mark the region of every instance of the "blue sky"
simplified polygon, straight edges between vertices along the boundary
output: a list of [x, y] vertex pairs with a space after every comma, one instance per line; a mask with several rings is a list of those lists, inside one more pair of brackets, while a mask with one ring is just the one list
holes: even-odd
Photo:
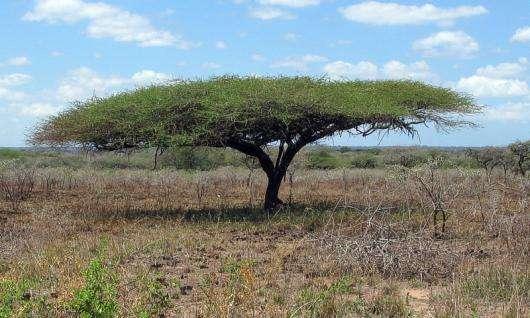
[[174, 78], [202, 78], [220, 74], [263, 75], [302, 75], [327, 76], [334, 79], [416, 79], [451, 88], [474, 95], [479, 103], [486, 106], [484, 114], [474, 118], [482, 127], [441, 134], [430, 128], [420, 128], [420, 139], [391, 134], [380, 140], [379, 136], [364, 138], [343, 135], [327, 142], [339, 145], [424, 145], [465, 146], [502, 145], [518, 140], [530, 139], [530, 0], [431, 1], [277, 0], [220, 0], [216, 1], [124, 0], [5, 0], [0, 2], [1, 39], [0, 56], [0, 146], [25, 146], [25, 136], [36, 123], [68, 106], [70, 102], [96, 95], [101, 96]]

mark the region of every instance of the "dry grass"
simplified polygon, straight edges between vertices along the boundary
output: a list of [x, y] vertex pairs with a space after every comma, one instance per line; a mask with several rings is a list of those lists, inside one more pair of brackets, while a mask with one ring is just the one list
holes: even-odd
[[282, 189], [282, 197], [292, 199], [292, 206], [274, 214], [267, 214], [259, 210], [259, 193], [263, 193], [265, 181], [261, 174], [227, 168], [206, 172], [126, 170], [120, 171], [58, 169], [38, 169], [33, 194], [20, 204], [20, 213], [12, 215], [9, 201], [0, 202], [0, 295], [0, 314], [10, 295], [15, 295], [9, 305], [13, 315], [56, 316], [74, 315], [68, 305], [77, 290], [84, 284], [83, 271], [98, 252], [102, 240], [107, 242], [103, 256], [106, 266], [117, 276], [119, 316], [249, 317], [410, 316], [496, 316], [521, 317], [529, 315], [530, 180], [516, 177], [506, 180], [500, 175], [491, 178], [479, 172], [442, 171], [439, 181], [447, 195], [441, 199], [448, 214], [447, 228], [444, 237], [435, 237], [432, 225], [432, 203], [413, 179], [398, 177], [384, 170], [365, 170], [297, 171]]

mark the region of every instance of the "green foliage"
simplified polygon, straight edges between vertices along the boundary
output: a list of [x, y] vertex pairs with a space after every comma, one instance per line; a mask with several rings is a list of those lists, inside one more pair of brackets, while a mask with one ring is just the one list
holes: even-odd
[[308, 163], [308, 168], [319, 169], [334, 169], [340, 167], [340, 163], [339, 159], [330, 152], [323, 149], [316, 152], [309, 154]]
[[26, 154], [23, 152], [19, 150], [16, 150], [7, 148], [3, 148], [1, 149], [0, 150], [0, 160], [4, 160], [17, 159], [24, 157]]
[[18, 312], [23, 311], [24, 305], [29, 301], [23, 297], [25, 293], [29, 287], [29, 283], [26, 281], [18, 282], [10, 280], [0, 280], [0, 318], [4, 318], [11, 317], [15, 312], [16, 307]]
[[336, 298], [346, 294], [351, 293], [352, 280], [348, 277], [343, 277], [326, 288], [317, 290], [309, 288], [303, 289], [299, 296], [299, 300], [297, 306], [290, 315], [290, 317], [300, 316], [315, 317], [328, 317], [337, 316], [339, 308], [337, 309]]
[[6, 279], [0, 279], [0, 318], [15, 317], [56, 317], [57, 313], [50, 303], [47, 294], [32, 291], [37, 285], [36, 281], [32, 279], [22, 279], [18, 281]]
[[158, 274], [156, 275], [148, 275], [144, 281], [145, 297], [143, 301], [143, 309], [139, 311], [139, 317], [159, 317], [164, 315], [166, 311], [171, 307], [171, 299], [178, 296], [178, 294], [171, 293], [169, 289], [172, 288], [180, 291], [180, 286], [179, 281], [173, 280], [168, 283], [162, 275]]
[[106, 149], [153, 146], [184, 145], [224, 147], [234, 141], [248, 141], [259, 147], [277, 141], [291, 141], [298, 136], [309, 143], [339, 131], [356, 128], [361, 129], [367, 124], [373, 129], [402, 129], [410, 132], [408, 124], [419, 122], [431, 122], [442, 127], [452, 127], [463, 122], [450, 119], [449, 114], [472, 113], [478, 110], [469, 96], [459, 94], [451, 90], [413, 81], [354, 81], [340, 82], [304, 77], [238, 77], [226, 76], [207, 80], [180, 82], [167, 85], [146, 87], [105, 98], [96, 98], [74, 103], [73, 107], [43, 123], [30, 139], [36, 144], [86, 144]]
[[514, 164], [515, 168], [520, 174], [525, 175], [528, 170], [530, 170], [530, 141], [523, 142], [519, 141], [509, 145], [509, 152], [513, 155], [514, 159]]
[[69, 305], [80, 317], [89, 318], [106, 318], [115, 317], [118, 309], [117, 296], [117, 282], [114, 274], [105, 266], [100, 255], [92, 260], [84, 273], [85, 285], [80, 289], [75, 292], [74, 298]]
[[377, 159], [377, 156], [369, 152], [365, 153], [360, 153], [355, 155], [351, 161], [351, 167], [353, 168], [366, 169], [370, 169], [375, 168], [379, 166], [379, 163]]

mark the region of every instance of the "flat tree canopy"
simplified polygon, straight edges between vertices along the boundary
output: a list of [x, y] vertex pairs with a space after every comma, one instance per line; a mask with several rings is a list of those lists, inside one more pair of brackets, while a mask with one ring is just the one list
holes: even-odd
[[[398, 130], [411, 134], [415, 133], [414, 125], [432, 123], [443, 130], [469, 124], [459, 116], [477, 112], [479, 108], [470, 96], [420, 82], [408, 81], [335, 81], [305, 77], [247, 77], [225, 76], [206, 80], [186, 81], [142, 88], [104, 98], [95, 98], [74, 103], [70, 109], [50, 118], [37, 127], [30, 140], [33, 144], [48, 145], [82, 145], [104, 150], [116, 150], [126, 148], [184, 146], [230, 147], [258, 159], [269, 180], [264, 206], [268, 210], [282, 204], [277, 194], [290, 162], [301, 148], [320, 139], [345, 131], [366, 136], [374, 132], [384, 130]], [[268, 145], [278, 147], [277, 157], [273, 160], [265, 149]]]

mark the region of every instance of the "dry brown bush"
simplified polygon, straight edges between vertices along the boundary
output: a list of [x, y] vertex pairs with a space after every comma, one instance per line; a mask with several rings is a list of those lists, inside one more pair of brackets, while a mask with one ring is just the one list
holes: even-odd
[[31, 197], [34, 193], [36, 179], [35, 170], [32, 168], [26, 168], [18, 166], [16, 163], [9, 163], [0, 168], [0, 196], [9, 203], [10, 210], [7, 212], [12, 212], [14, 213], [19, 211], [21, 203]]

